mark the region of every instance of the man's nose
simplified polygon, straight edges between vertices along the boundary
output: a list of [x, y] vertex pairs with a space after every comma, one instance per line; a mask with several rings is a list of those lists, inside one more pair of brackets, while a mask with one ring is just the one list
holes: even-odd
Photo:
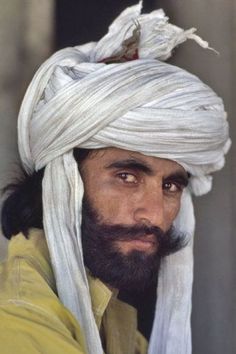
[[164, 205], [164, 197], [162, 187], [159, 186], [158, 188], [147, 188], [141, 197], [136, 207], [134, 214], [134, 218], [136, 222], [140, 224], [144, 224], [148, 226], [157, 226], [163, 230], [165, 228]]

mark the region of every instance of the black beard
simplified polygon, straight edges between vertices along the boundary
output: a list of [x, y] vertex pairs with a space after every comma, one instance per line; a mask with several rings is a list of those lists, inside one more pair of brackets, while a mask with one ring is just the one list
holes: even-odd
[[[125, 290], [142, 292], [153, 283], [156, 282], [162, 257], [178, 251], [186, 245], [186, 239], [182, 233], [177, 233], [173, 227], [165, 233], [158, 227], [148, 227], [144, 225], [137, 225], [128, 227], [121, 225], [111, 225], [99, 222], [99, 216], [87, 200], [84, 200], [82, 211], [82, 242], [84, 262], [91, 274], [112, 287], [121, 290]], [[122, 240], [130, 240], [152, 234], [155, 235], [158, 243], [157, 251], [150, 254], [143, 251], [134, 250], [129, 252], [128, 254], [124, 254], [114, 245], [115, 241]]]

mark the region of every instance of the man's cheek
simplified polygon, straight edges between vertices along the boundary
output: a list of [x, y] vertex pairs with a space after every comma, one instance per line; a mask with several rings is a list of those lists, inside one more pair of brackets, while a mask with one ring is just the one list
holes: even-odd
[[[129, 213], [127, 201], [114, 194], [105, 194], [99, 193], [95, 196], [97, 197], [92, 198], [91, 203], [99, 215], [102, 220], [99, 221], [101, 221], [113, 224], [116, 223], [121, 223], [124, 217]], [[121, 220], [118, 222], [116, 221]]]

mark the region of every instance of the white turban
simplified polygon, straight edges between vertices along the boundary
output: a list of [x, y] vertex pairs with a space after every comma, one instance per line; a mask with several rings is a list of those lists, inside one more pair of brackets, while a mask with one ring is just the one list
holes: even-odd
[[[194, 231], [194, 218], [191, 194], [199, 195], [208, 192], [211, 188], [211, 173], [221, 168], [224, 164], [224, 156], [230, 145], [227, 120], [222, 101], [212, 90], [195, 76], [177, 67], [159, 61], [169, 58], [174, 47], [189, 38], [193, 39], [204, 47], [208, 47], [207, 43], [194, 34], [194, 29], [185, 31], [168, 23], [168, 19], [162, 10], [154, 11], [150, 14], [140, 15], [142, 3], [128, 8], [110, 25], [108, 34], [98, 42], [61, 50], [56, 53], [41, 66], [30, 84], [21, 107], [18, 124], [19, 140], [19, 150], [24, 167], [29, 172], [45, 167], [43, 183], [43, 222], [56, 280], [59, 297], [65, 306], [69, 308], [84, 329], [88, 354], [101, 354], [103, 351], [92, 310], [88, 283], [85, 271], [81, 241], [81, 213], [83, 193], [83, 185], [73, 153], [75, 147], [94, 149], [108, 147], [113, 147], [140, 152], [146, 155], [174, 160], [184, 167], [191, 174], [190, 185], [183, 193], [180, 211], [174, 223], [177, 229], [188, 235], [189, 243], [184, 249], [163, 259], [158, 282], [156, 312], [149, 347], [149, 354], [191, 354], [191, 333], [190, 329], [192, 270], [192, 238]], [[112, 61], [124, 54], [130, 55], [130, 51], [137, 54], [139, 59], [119, 63], [105, 64], [107, 57]], [[138, 48], [132, 49], [138, 35], [140, 26], [140, 38]]]

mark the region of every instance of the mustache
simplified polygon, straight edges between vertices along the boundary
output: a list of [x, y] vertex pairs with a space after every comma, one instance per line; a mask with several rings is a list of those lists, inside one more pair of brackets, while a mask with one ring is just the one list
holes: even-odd
[[113, 241], [111, 240], [118, 241], [130, 241], [134, 240], [143, 239], [144, 236], [153, 235], [156, 239], [158, 241], [165, 236], [166, 232], [165, 234], [159, 227], [151, 226], [151, 227], [144, 225], [133, 225], [129, 226], [117, 224], [116, 225], [106, 224], [100, 223], [102, 224], [96, 225], [102, 230], [103, 234], [103, 239]]
[[[188, 241], [186, 235], [176, 230], [173, 226], [166, 232], [157, 226], [139, 225], [141, 224], [126, 226], [127, 225], [117, 224], [113, 225], [100, 222], [99, 221], [95, 211], [84, 202], [83, 209], [85, 218], [82, 217], [82, 229], [86, 229], [86, 232], [91, 235], [91, 239], [96, 236], [96, 242], [101, 243], [101, 246], [107, 244], [117, 241], [129, 241], [143, 239], [147, 236], [154, 235], [154, 242], [157, 242], [158, 246], [158, 255], [162, 257], [169, 255], [178, 251], [187, 245]], [[93, 228], [96, 223], [96, 229]], [[85, 244], [87, 239], [84, 239]]]

